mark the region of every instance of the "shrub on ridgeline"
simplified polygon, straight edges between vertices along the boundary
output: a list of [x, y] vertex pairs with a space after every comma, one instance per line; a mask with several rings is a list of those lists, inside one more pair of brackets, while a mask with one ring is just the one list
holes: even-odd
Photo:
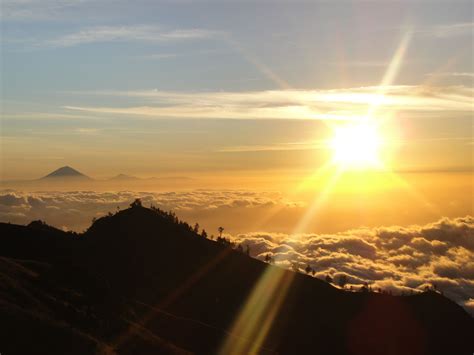
[[295, 272], [299, 272], [299, 267], [297, 263], [292, 263], [292, 267], [291, 265], [293, 271]]
[[367, 282], [363, 282], [365, 283], [361, 286], [359, 291], [365, 293], [369, 292], [369, 286]]
[[265, 262], [269, 263], [271, 258], [270, 254], [267, 253], [265, 256]]
[[131, 208], [135, 208], [142, 207], [142, 202], [140, 198], [136, 198], [130, 205]]
[[339, 276], [338, 280], [338, 284], [340, 288], [344, 289], [348, 281], [347, 278], [348, 277], [344, 274], [343, 274]]
[[217, 237], [216, 242], [217, 242], [227, 247], [233, 248], [235, 247], [235, 243], [231, 242], [230, 239], [226, 239], [225, 237]]

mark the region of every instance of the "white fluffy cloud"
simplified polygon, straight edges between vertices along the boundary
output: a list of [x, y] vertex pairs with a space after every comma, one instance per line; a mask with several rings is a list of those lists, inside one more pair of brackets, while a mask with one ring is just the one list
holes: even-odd
[[380, 288], [394, 292], [408, 292], [422, 290], [428, 285], [436, 285], [437, 289], [464, 306], [474, 315], [474, 217], [469, 216], [461, 218], [450, 219], [444, 218], [434, 223], [422, 226], [376, 228], [372, 229], [358, 229], [332, 235], [318, 234], [294, 235], [262, 233], [251, 233], [238, 235], [232, 238], [237, 242], [250, 245], [253, 255], [262, 260], [267, 253], [273, 256], [277, 264], [288, 266], [296, 263], [302, 270], [308, 264], [316, 271], [316, 277], [324, 277], [329, 274], [336, 279], [343, 274], [347, 276], [351, 285], [356, 286], [366, 282], [372, 283], [373, 288]]

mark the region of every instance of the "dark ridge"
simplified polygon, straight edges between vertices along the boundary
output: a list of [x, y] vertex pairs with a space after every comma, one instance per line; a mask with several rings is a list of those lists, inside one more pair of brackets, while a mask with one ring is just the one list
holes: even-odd
[[[229, 334], [235, 319], [263, 276], [270, 272], [280, 282], [291, 282], [288, 292], [273, 320], [267, 336], [259, 348], [259, 353], [296, 354], [473, 354], [474, 320], [458, 305], [436, 292], [428, 292], [411, 296], [397, 296], [368, 292], [347, 292], [338, 289], [321, 280], [264, 263], [231, 248], [228, 243], [212, 241], [194, 232], [193, 228], [170, 213], [154, 208], [144, 208], [137, 200], [130, 208], [95, 220], [88, 230], [80, 235], [64, 232], [37, 221], [27, 227], [0, 223], [0, 350], [7, 354], [20, 353], [79, 354], [97, 352], [128, 354], [146, 353], [177, 354], [193, 353], [202, 354], [215, 354], [227, 337], [248, 347], [248, 340], [238, 333]], [[272, 307], [283, 290], [281, 286], [260, 297]], [[256, 329], [261, 329], [265, 325], [258, 323]]]
[[77, 235], [77, 233], [71, 232], [65, 232], [59, 229], [49, 225], [44, 221], [40, 220], [36, 220], [31, 222], [26, 226], [29, 228], [33, 230], [35, 230], [49, 232], [50, 234], [61, 235], [67, 234], [72, 235]]

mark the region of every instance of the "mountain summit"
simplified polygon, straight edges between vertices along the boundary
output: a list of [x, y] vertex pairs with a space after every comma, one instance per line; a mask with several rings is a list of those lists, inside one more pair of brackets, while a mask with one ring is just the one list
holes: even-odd
[[42, 179], [55, 178], [81, 178], [90, 179], [89, 177], [85, 175], [71, 167], [67, 166], [64, 166], [60, 168], [43, 177]]

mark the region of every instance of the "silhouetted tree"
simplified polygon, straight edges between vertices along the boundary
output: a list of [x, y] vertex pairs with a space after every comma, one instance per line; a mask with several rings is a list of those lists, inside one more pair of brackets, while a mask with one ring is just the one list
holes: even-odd
[[347, 277], [344, 273], [343, 275], [340, 275], [338, 279], [338, 284], [343, 290], [345, 287], [345, 286], [347, 283], [348, 282]]
[[132, 208], [142, 207], [142, 202], [140, 198], [136, 198], [130, 205], [131, 209]]
[[291, 265], [293, 271], [295, 272], [299, 272], [299, 268], [297, 264], [298, 263], [292, 263], [292, 267]]
[[219, 236], [220, 237], [222, 238], [222, 234], [224, 230], [224, 228], [222, 227], [220, 227], [218, 228]]
[[43, 227], [49, 227], [48, 225], [45, 221], [41, 220], [34, 220], [28, 224], [28, 227], [31, 227], [39, 229], [43, 229]]
[[235, 247], [235, 243], [232, 242], [224, 237], [217, 237], [216, 241], [221, 244], [227, 247], [233, 248]]
[[194, 226], [193, 231], [194, 233], [199, 234], [199, 225], [197, 222]]
[[250, 256], [250, 247], [247, 243], [245, 252], [247, 256]]
[[311, 270], [312, 276], [315, 276], [315, 272], [316, 273], [315, 269], [313, 269]]
[[268, 252], [265, 256], [265, 262], [269, 263], [271, 259], [270, 253], [269, 255]]
[[369, 292], [369, 287], [367, 282], [364, 282], [363, 286], [361, 286], [360, 291], [361, 292]]
[[325, 280], [327, 283], [331, 283], [333, 282], [333, 278], [328, 274], [327, 276], [326, 274]]
[[305, 269], [306, 273], [309, 274], [312, 270], [311, 266], [308, 264]]
[[204, 228], [201, 233], [201, 236], [206, 239], [207, 239], [208, 236], [206, 231], [205, 230]]
[[243, 253], [243, 248], [241, 244], [239, 244], [237, 248], [237, 251], [241, 253]]

